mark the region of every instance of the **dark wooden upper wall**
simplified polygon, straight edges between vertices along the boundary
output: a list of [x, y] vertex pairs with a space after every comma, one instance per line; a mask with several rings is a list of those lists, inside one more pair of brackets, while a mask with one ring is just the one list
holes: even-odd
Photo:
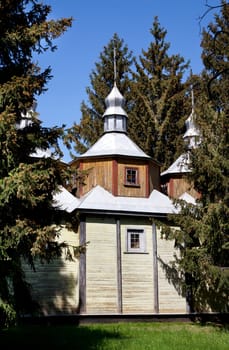
[[[73, 163], [72, 166], [84, 171], [88, 169], [88, 175], [85, 180], [85, 185], [81, 186], [77, 185], [77, 196], [81, 196], [85, 194], [95, 186], [99, 185], [116, 196], [141, 197], [148, 197], [154, 188], [155, 189], [160, 190], [160, 168], [157, 163], [147, 159], [122, 158], [117, 157], [113, 158], [109, 157], [110, 158], [100, 158], [78, 159], [78, 161]], [[138, 183], [135, 185], [129, 185], [125, 183], [125, 173], [127, 168], [132, 168], [137, 170], [138, 176]]]

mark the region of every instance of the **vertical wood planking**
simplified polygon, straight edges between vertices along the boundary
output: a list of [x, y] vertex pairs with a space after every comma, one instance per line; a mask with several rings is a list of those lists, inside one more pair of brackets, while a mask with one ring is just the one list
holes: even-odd
[[[179, 274], [175, 270], [171, 271], [170, 261], [174, 260], [174, 253], [179, 256], [179, 249], [174, 247], [175, 241], [173, 240], [169, 240], [162, 238], [158, 229], [157, 245], [158, 263], [158, 272], [159, 294], [159, 307], [160, 313], [186, 313], [186, 299], [182, 292], [182, 289], [179, 282]], [[169, 273], [172, 272], [172, 274]]]
[[116, 225], [115, 218], [106, 216], [87, 217], [86, 224], [86, 236], [89, 243], [87, 247], [86, 266], [86, 294], [87, 304], [86, 311], [91, 314], [106, 313], [117, 313], [118, 306], [117, 304], [118, 298], [117, 275], [118, 277], [117, 266], [117, 248]]
[[146, 176], [145, 182], [146, 189], [145, 187], [146, 198], [147, 197], [149, 197], [150, 193], [149, 177], [149, 164], [147, 164], [146, 167], [145, 178]]
[[[153, 263], [152, 240], [152, 225], [147, 219], [135, 217], [137, 218], [121, 218], [121, 227], [122, 261], [122, 305], [124, 314], [146, 314], [154, 312], [154, 292], [153, 269], [152, 265]], [[134, 228], [132, 227], [143, 229], [145, 233], [145, 252], [141, 253], [134, 253], [128, 252], [126, 244], [126, 232], [127, 228]]]
[[112, 194], [115, 196], [117, 196], [118, 192], [118, 169], [117, 160], [113, 160], [112, 163]]

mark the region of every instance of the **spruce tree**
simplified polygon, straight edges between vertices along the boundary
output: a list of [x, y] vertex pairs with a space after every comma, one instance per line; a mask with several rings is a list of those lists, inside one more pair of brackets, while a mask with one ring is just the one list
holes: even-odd
[[136, 64], [136, 72], [133, 76], [132, 93], [132, 98], [134, 102], [134, 106], [129, 117], [129, 128], [130, 136], [144, 151], [162, 164], [162, 169], [167, 168], [181, 152], [182, 144], [182, 136], [184, 132], [184, 121], [190, 109], [186, 111], [185, 104], [185, 95], [187, 87], [183, 82], [185, 70], [189, 67], [189, 62], [185, 63], [183, 58], [179, 55], [169, 55], [168, 51], [171, 45], [166, 41], [167, 31], [161, 27], [157, 16], [155, 17], [150, 32], [152, 39], [147, 50], [142, 50], [142, 55], [139, 56], [139, 60]]
[[[225, 1], [221, 1], [220, 10], [220, 14], [215, 14], [215, 22], [210, 23], [207, 30], [203, 30], [201, 47], [203, 48], [202, 54], [202, 58], [205, 69], [203, 76], [206, 81], [207, 91], [210, 99], [214, 104], [215, 108], [218, 110], [223, 110], [228, 116], [229, 105], [228, 100], [229, 78], [228, 80], [229, 68], [228, 60], [229, 52], [228, 46], [229, 36], [229, 19], [228, 8], [229, 4]], [[204, 74], [204, 73], [206, 73], [206, 78]]]
[[[21, 258], [25, 259], [32, 267], [35, 255], [49, 261], [52, 257], [60, 254], [61, 248], [57, 243], [58, 231], [52, 225], [57, 218], [63, 217], [62, 212], [53, 206], [53, 195], [65, 181], [68, 172], [60, 161], [61, 153], [58, 144], [59, 137], [63, 134], [62, 128], [44, 128], [36, 113], [32, 108], [37, 96], [46, 91], [46, 85], [51, 77], [51, 71], [50, 67], [42, 71], [33, 57], [43, 53], [47, 50], [55, 50], [53, 40], [59, 37], [71, 26], [72, 18], [65, 18], [58, 20], [46, 20], [52, 8], [35, 0], [6, 0], [0, 2], [0, 146], [0, 288], [0, 319], [6, 324], [22, 313], [31, 311], [29, 292], [25, 283], [21, 263]], [[45, 151], [52, 150], [51, 157], [39, 156], [39, 151]]]
[[[79, 123], [75, 123], [72, 128], [69, 129], [69, 133], [65, 139], [66, 144], [69, 148], [73, 147], [76, 152], [81, 154], [87, 150], [90, 146], [96, 142], [103, 132], [103, 125], [102, 116], [106, 108], [105, 103], [105, 99], [110, 92], [114, 84], [114, 75], [116, 74], [116, 82], [119, 89], [126, 99], [125, 109], [128, 111], [131, 106], [128, 107], [128, 97], [130, 90], [130, 69], [133, 63], [132, 53], [122, 39], [121, 40], [116, 32], [103, 50], [99, 56], [99, 61], [95, 63], [95, 67], [90, 75], [91, 86], [86, 88], [89, 104], [84, 101], [82, 102], [81, 107], [82, 116]], [[116, 65], [116, 72], [114, 70], [114, 62]]]
[[175, 218], [175, 223], [181, 228], [170, 237], [175, 237], [177, 244], [181, 249], [181, 255], [172, 266], [184, 276], [185, 287], [189, 298], [191, 310], [198, 312], [206, 311], [229, 312], [229, 225], [228, 221], [229, 213], [229, 197], [228, 193], [229, 181], [228, 121], [229, 116], [228, 111], [229, 91], [228, 87], [229, 75], [229, 34], [228, 30], [229, 16], [229, 5], [223, 1], [220, 14], [215, 14], [215, 21], [209, 24], [207, 30], [204, 30], [201, 44], [203, 49], [202, 56], [205, 68], [201, 77], [202, 95], [198, 97], [197, 106], [198, 123], [201, 133], [201, 145], [190, 153], [190, 171], [189, 179], [200, 194], [200, 198], [195, 205], [180, 203], [182, 209], [179, 215]]

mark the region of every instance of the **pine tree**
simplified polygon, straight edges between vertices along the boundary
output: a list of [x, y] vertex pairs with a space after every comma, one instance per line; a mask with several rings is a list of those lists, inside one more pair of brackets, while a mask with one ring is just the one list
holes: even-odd
[[205, 67], [202, 76], [202, 96], [197, 100], [198, 116], [198, 122], [201, 133], [201, 143], [199, 147], [193, 150], [190, 155], [191, 162], [190, 167], [190, 179], [201, 196], [195, 206], [182, 203], [182, 211], [174, 222], [180, 227], [180, 231], [176, 231], [174, 236], [181, 249], [181, 254], [173, 266], [179, 270], [183, 275], [190, 301], [191, 311], [208, 311], [229, 312], [229, 225], [228, 221], [229, 213], [229, 197], [228, 193], [229, 181], [228, 120], [229, 116], [228, 111], [229, 91], [228, 87], [229, 75], [229, 34], [228, 30], [229, 16], [229, 5], [223, 1], [220, 14], [215, 15], [215, 22], [209, 24], [208, 29], [203, 31], [202, 44], [203, 51], [202, 56]]
[[134, 76], [132, 87], [132, 96], [135, 108], [134, 107], [129, 116], [129, 126], [130, 136], [144, 151], [162, 164], [162, 169], [167, 168], [181, 152], [182, 142], [182, 136], [184, 132], [184, 121], [187, 116], [188, 110], [186, 110], [184, 101], [187, 87], [182, 81], [184, 77], [184, 73], [190, 63], [184, 63], [184, 59], [179, 55], [173, 55], [169, 56], [168, 52], [170, 44], [165, 41], [166, 37], [167, 31], [161, 27], [157, 17], [155, 17], [150, 32], [153, 38], [147, 50], [142, 50], [142, 54], [136, 64], [136, 72]]
[[74, 150], [80, 154], [86, 151], [90, 146], [96, 142], [103, 132], [103, 125], [102, 116], [106, 108], [105, 103], [105, 99], [110, 92], [114, 84], [114, 58], [116, 65], [116, 81], [119, 89], [126, 99], [126, 103], [125, 108], [128, 113], [128, 97], [130, 89], [130, 80], [129, 76], [131, 67], [133, 63], [132, 53], [124, 43], [124, 40], [119, 38], [118, 34], [116, 32], [109, 42], [104, 48], [99, 57], [99, 62], [95, 63], [95, 67], [90, 75], [91, 86], [86, 88], [87, 96], [88, 94], [89, 105], [87, 105], [85, 101], [82, 102], [81, 107], [82, 116], [79, 124], [74, 124], [72, 128], [69, 129], [69, 133], [65, 139], [66, 144], [70, 149], [72, 144], [74, 145]]
[[224, 1], [221, 1], [221, 5], [219, 6], [221, 10], [221, 15], [217, 14], [215, 16], [215, 23], [210, 23], [207, 30], [203, 30], [203, 36], [201, 45], [203, 49], [202, 54], [202, 59], [206, 70], [207, 88], [209, 99], [215, 104], [215, 108], [219, 109], [223, 109], [228, 116], [229, 105], [228, 102], [228, 96], [227, 92], [229, 88], [229, 81], [228, 76], [229, 72], [229, 65], [227, 60], [229, 53], [228, 45], [229, 37], [229, 31], [228, 29], [229, 25], [228, 2]]
[[[0, 2], [0, 281], [0, 319], [6, 323], [22, 312], [30, 310], [29, 299], [29, 292], [25, 283], [21, 266], [22, 256], [32, 267], [35, 255], [49, 261], [52, 257], [60, 254], [61, 248], [56, 241], [59, 232], [52, 225], [56, 219], [64, 216], [53, 205], [53, 195], [64, 182], [68, 173], [59, 160], [61, 155], [58, 143], [59, 138], [63, 135], [63, 128], [44, 128], [35, 111], [31, 109], [37, 96], [45, 91], [47, 83], [51, 77], [51, 71], [50, 67], [43, 71], [34, 61], [33, 56], [56, 48], [53, 44], [53, 40], [57, 38], [71, 26], [72, 18], [66, 18], [48, 21], [47, 17], [51, 11], [51, 7], [34, 0], [6, 0]], [[52, 157], [38, 157], [38, 150], [52, 150]]]

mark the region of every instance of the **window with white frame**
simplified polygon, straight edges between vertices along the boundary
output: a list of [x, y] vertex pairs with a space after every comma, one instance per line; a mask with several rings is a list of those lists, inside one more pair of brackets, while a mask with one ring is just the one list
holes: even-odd
[[142, 229], [128, 228], [127, 231], [127, 252], [144, 252], [146, 251], [145, 238], [145, 231]]

